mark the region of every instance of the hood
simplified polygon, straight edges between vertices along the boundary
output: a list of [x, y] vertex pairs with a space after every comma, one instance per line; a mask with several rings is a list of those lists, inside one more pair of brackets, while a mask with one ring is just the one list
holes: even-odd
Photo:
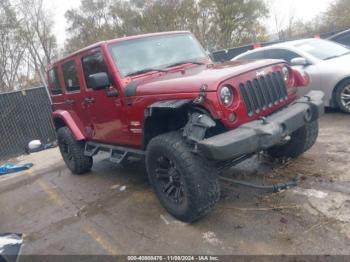
[[323, 63], [333, 67], [334, 66], [338, 68], [342, 68], [342, 70], [345, 66], [345, 68], [349, 68], [350, 60], [350, 54], [349, 54], [342, 56], [328, 60], [324, 60]]
[[199, 88], [205, 83], [208, 87], [208, 92], [217, 90], [221, 82], [244, 73], [268, 66], [285, 62], [278, 60], [259, 60], [255, 61], [230, 61], [223, 63], [211, 65], [207, 65], [195, 66], [164, 74], [160, 77], [154, 75], [142, 80], [135, 80], [129, 84], [136, 92], [136, 96], [145, 95], [180, 93], [188, 93], [199, 92]]

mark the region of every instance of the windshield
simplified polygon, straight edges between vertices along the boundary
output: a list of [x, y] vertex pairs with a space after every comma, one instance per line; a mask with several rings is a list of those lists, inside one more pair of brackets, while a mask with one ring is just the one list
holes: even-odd
[[301, 50], [317, 58], [322, 60], [326, 60], [338, 57], [349, 53], [350, 49], [336, 43], [319, 39], [314, 39], [295, 45], [295, 46]]
[[133, 40], [129, 40], [114, 44], [110, 46], [110, 51], [115, 62], [119, 70], [123, 76], [131, 75], [136, 72], [151, 71], [150, 69], [159, 69], [166, 68], [167, 66], [186, 61], [194, 61], [205, 58], [207, 57], [205, 52], [195, 38], [190, 34], [174, 34], [170, 35], [154, 36]]

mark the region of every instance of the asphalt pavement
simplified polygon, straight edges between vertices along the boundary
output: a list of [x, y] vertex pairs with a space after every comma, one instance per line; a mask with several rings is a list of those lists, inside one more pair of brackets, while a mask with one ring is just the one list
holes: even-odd
[[328, 112], [321, 120], [320, 136], [316, 145], [308, 152], [298, 159], [285, 162], [274, 161], [263, 155], [256, 156], [229, 170], [225, 175], [238, 179], [268, 184], [290, 180], [297, 175], [301, 176], [301, 182], [298, 187], [278, 193], [265, 193], [221, 182], [222, 194], [220, 202], [210, 214], [193, 224], [186, 224], [178, 221], [169, 215], [160, 205], [148, 183], [145, 167], [142, 161], [133, 162], [122, 168], [110, 163], [103, 154], [97, 156], [92, 172], [86, 175], [76, 176], [71, 174], [64, 164], [57, 148], [17, 158], [13, 161], [21, 163], [32, 162], [35, 166], [27, 171], [0, 177], [0, 233], [24, 233], [24, 239], [21, 253], [25, 255], [32, 254], [201, 254], [309, 254], [350, 254], [350, 125], [349, 116], [338, 112]]

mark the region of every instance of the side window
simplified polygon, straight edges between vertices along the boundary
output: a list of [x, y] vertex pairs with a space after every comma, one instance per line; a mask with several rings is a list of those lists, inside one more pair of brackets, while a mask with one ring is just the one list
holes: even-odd
[[336, 37], [332, 39], [331, 40], [339, 43], [345, 45], [350, 46], [350, 32], [346, 33], [337, 37]]
[[301, 56], [291, 51], [283, 49], [269, 49], [271, 50], [266, 50], [266, 58], [273, 59], [282, 59], [288, 62], [289, 62], [294, 58], [299, 57]]
[[66, 62], [66, 63], [62, 65], [62, 67], [64, 78], [66, 88], [68, 92], [76, 91], [80, 90], [80, 87], [78, 79], [75, 61], [71, 60], [73, 61]]
[[57, 68], [52, 68], [48, 73], [48, 83], [51, 90], [52, 95], [55, 95], [62, 94], [62, 92], [58, 77]]
[[255, 60], [264, 59], [264, 51], [259, 51], [249, 54], [246, 55], [241, 57], [240, 59], [243, 60], [243, 59], [246, 60]]
[[99, 51], [97, 52], [83, 57], [82, 59], [82, 63], [84, 74], [85, 79], [87, 86], [87, 88], [91, 88], [89, 82], [89, 76], [93, 74], [104, 72], [108, 73], [107, 67], [104, 60], [102, 53]]

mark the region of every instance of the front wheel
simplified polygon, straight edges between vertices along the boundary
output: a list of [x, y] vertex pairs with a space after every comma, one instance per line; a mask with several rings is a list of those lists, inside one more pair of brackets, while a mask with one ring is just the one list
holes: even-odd
[[203, 216], [212, 209], [219, 199], [220, 195], [219, 185], [215, 167], [212, 163], [191, 152], [191, 148], [184, 141], [179, 132], [171, 132], [156, 137], [151, 140], [147, 148], [146, 161], [147, 170], [150, 182], [154, 189], [156, 194], [164, 208], [171, 214], [178, 219], [185, 222], [192, 222]]
[[305, 124], [304, 126], [295, 131], [290, 135], [290, 139], [285, 143], [281, 145], [274, 146], [268, 149], [267, 152], [269, 155], [275, 158], [279, 158], [288, 157], [295, 158], [299, 156], [308, 150], [313, 146], [316, 141], [318, 136], [319, 125], [317, 120], [310, 123]]
[[61, 154], [65, 162], [67, 167], [70, 169], [73, 174], [83, 174], [89, 172], [93, 164], [93, 158], [84, 155], [85, 143], [84, 141], [76, 141], [70, 131], [67, 127], [63, 127], [57, 130], [57, 135], [58, 143]]
[[335, 93], [335, 97], [338, 107], [344, 112], [350, 114], [350, 80], [349, 80], [342, 82], [336, 89]]

